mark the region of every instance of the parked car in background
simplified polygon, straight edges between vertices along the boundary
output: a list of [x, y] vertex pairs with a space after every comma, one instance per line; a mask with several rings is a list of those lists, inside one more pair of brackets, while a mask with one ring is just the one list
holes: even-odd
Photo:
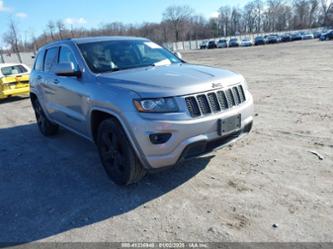
[[240, 46], [240, 42], [238, 38], [231, 38], [229, 41], [229, 47], [239, 47]]
[[264, 37], [262, 36], [257, 36], [255, 39], [254, 43], [256, 46], [261, 45], [265, 45], [266, 43], [266, 41]]
[[330, 30], [326, 32], [322, 34], [321, 33], [320, 40], [323, 41], [328, 40], [332, 40], [333, 38], [333, 30]]
[[241, 44], [239, 44], [243, 47], [246, 47], [253, 46], [253, 44], [252, 40], [248, 38], [245, 38], [241, 40]]
[[314, 39], [314, 35], [312, 33], [308, 32], [304, 32], [303, 34], [302, 32], [302, 40], [305, 40]]
[[226, 146], [242, 138], [251, 131], [253, 120], [253, 98], [244, 77], [237, 73], [217, 68], [186, 63], [173, 54], [148, 39], [133, 37], [95, 37], [87, 38], [70, 39], [51, 43], [42, 47], [39, 51], [31, 75], [31, 91], [30, 96], [40, 132], [47, 137], [56, 134], [60, 125], [95, 143], [103, 166], [110, 179], [121, 186], [137, 182], [148, 172], [159, 170], [176, 164], [181, 161], [206, 154]]
[[282, 35], [280, 34], [277, 35], [278, 42], [279, 44], [282, 40]]
[[228, 46], [228, 41], [225, 39], [222, 39], [218, 40], [217, 44], [217, 48], [227, 48]]
[[297, 41], [302, 40], [302, 36], [301, 33], [297, 32], [293, 33], [291, 35], [291, 41]]
[[202, 41], [200, 45], [200, 49], [207, 49], [208, 45], [208, 41]]
[[217, 44], [216, 44], [215, 40], [210, 40], [208, 43], [207, 48], [209, 49], [213, 49], [217, 48]]
[[318, 31], [314, 31], [316, 32], [313, 32], [314, 39], [316, 39], [320, 38], [320, 37], [322, 33], [323, 32]]
[[9, 97], [18, 95], [29, 94], [30, 89], [29, 84], [29, 77], [30, 71], [31, 71], [29, 67], [23, 64], [12, 64], [6, 63], [4, 64], [0, 64], [0, 99], [3, 99]]
[[281, 38], [281, 42], [290, 42], [291, 40], [291, 35], [288, 33], [286, 33], [282, 35]]
[[279, 42], [279, 38], [278, 35], [274, 34], [272, 34], [268, 36], [267, 39], [267, 43], [270, 44], [274, 44]]

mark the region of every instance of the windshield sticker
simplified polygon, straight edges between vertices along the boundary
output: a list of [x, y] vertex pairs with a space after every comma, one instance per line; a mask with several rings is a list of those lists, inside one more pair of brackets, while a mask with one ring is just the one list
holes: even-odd
[[153, 49], [160, 49], [161, 47], [157, 44], [153, 42], [145, 42], [144, 44]]

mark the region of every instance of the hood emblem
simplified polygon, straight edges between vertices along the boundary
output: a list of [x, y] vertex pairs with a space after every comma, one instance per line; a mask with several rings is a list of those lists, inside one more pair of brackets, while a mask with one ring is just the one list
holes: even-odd
[[219, 88], [223, 86], [222, 83], [212, 83], [212, 88]]

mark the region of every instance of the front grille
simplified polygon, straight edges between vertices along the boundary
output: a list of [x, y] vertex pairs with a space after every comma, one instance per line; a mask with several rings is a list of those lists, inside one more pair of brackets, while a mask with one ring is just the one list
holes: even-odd
[[206, 115], [223, 111], [238, 105], [242, 103], [246, 100], [244, 91], [242, 85], [238, 85], [228, 89], [205, 93], [206, 94], [200, 94], [195, 96], [185, 97], [185, 101], [189, 112], [192, 117], [197, 117], [202, 115]]

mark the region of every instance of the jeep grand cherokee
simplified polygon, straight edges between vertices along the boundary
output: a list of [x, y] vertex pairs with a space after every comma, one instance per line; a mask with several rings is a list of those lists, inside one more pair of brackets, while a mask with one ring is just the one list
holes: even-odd
[[56, 135], [59, 125], [96, 143], [102, 163], [107, 173], [115, 183], [124, 185], [136, 182], [142, 178], [147, 171], [174, 165], [179, 161], [211, 152], [235, 141], [251, 131], [253, 116], [253, 100], [245, 80], [241, 75], [225, 70], [212, 67], [189, 64], [176, 55], [147, 39], [130, 37], [98, 37], [63, 40], [46, 45], [39, 50], [31, 76], [31, 99], [39, 129], [44, 136]]

